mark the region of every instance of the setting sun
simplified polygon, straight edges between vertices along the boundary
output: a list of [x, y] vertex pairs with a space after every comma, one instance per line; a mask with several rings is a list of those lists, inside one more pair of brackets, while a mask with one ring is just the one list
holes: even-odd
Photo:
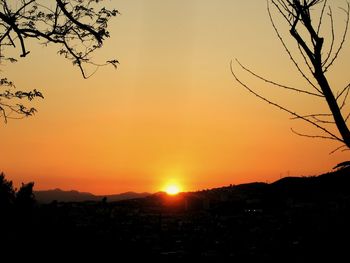
[[178, 185], [172, 184], [170, 185], [169, 185], [165, 188], [165, 192], [170, 195], [175, 195], [179, 193], [180, 191], [180, 189]]

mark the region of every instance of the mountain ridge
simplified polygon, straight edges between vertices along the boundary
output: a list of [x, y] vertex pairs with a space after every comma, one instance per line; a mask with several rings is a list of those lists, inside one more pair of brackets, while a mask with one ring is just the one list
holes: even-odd
[[[337, 190], [343, 190], [350, 184], [350, 167], [347, 167], [319, 175], [309, 176], [290, 176], [282, 178], [271, 183], [255, 182], [220, 187], [192, 192], [187, 192], [181, 193], [182, 195], [201, 194], [207, 193], [211, 196], [218, 194], [225, 193], [225, 195], [229, 192], [235, 194], [253, 195], [257, 194], [274, 193], [278, 192], [283, 195], [288, 194], [296, 194], [309, 195], [315, 192], [327, 192]], [[102, 195], [97, 195], [87, 192], [80, 192], [76, 190], [69, 190], [67, 191], [56, 188], [55, 189], [49, 190], [34, 191], [34, 195], [39, 203], [49, 203], [53, 201], [64, 202], [100, 201], [105, 198], [110, 202], [120, 201], [148, 197], [152, 197], [167, 195], [163, 192], [151, 193], [144, 192], [142, 193], [138, 193], [130, 191], [118, 194]]]
[[114, 201], [118, 201], [130, 199], [141, 198], [151, 195], [150, 193], [145, 192], [139, 193], [130, 191], [122, 193], [117, 194], [101, 195], [95, 195], [91, 193], [87, 192], [82, 192], [75, 190], [63, 190], [59, 188], [54, 188], [56, 189], [42, 190], [34, 191], [35, 199], [40, 203], [49, 203], [53, 201], [64, 202], [73, 202], [96, 201], [100, 201], [104, 198], [107, 198], [107, 200], [112, 202]]

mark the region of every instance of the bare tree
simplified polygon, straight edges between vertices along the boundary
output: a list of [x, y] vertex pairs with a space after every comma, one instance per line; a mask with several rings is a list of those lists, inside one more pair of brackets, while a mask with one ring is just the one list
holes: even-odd
[[[11, 49], [18, 51], [20, 58], [26, 57], [30, 52], [27, 44], [29, 39], [39, 40], [41, 44], [46, 46], [51, 44], [58, 46], [58, 54], [63, 56], [79, 68], [83, 77], [87, 78], [96, 72], [98, 67], [110, 64], [116, 67], [118, 61], [114, 59], [100, 64], [92, 61], [91, 54], [97, 49], [102, 47], [104, 40], [110, 36], [108, 30], [108, 24], [111, 18], [119, 13], [116, 9], [110, 10], [100, 5], [103, 0], [14, 0], [15, 1], [0, 0], [0, 63], [14, 63], [19, 59], [12, 55], [14, 53]], [[13, 82], [4, 77], [0, 77], [0, 117], [4, 117], [5, 121], [10, 118], [19, 118], [32, 115], [36, 111], [35, 108], [28, 108], [20, 102], [23, 99], [32, 100], [37, 97], [43, 98], [42, 93], [36, 90], [27, 92], [16, 90]], [[93, 72], [89, 74], [86, 71], [86, 65], [91, 65], [95, 68]]]
[[[347, 99], [349, 94], [350, 84], [342, 88], [331, 87], [331, 86], [326, 74], [334, 64], [340, 53], [343, 48], [348, 29], [350, 14], [350, 7], [349, 2], [344, 1], [346, 7], [339, 7], [338, 11], [343, 13], [345, 20], [345, 25], [341, 34], [337, 36], [335, 29], [334, 9], [330, 1], [324, 0], [267, 0], [267, 8], [271, 23], [277, 35], [289, 57], [307, 84], [305, 88], [296, 88], [281, 84], [266, 78], [254, 72], [236, 60], [236, 64], [231, 61], [231, 71], [237, 82], [251, 93], [268, 103], [292, 115], [294, 119], [302, 119], [317, 128], [319, 133], [313, 135], [297, 132], [292, 129], [298, 135], [314, 138], [319, 138], [335, 140], [342, 144], [337, 150], [345, 150], [350, 148], [350, 132], [347, 124], [350, 114], [344, 112]], [[311, 96], [316, 99], [320, 99], [327, 103], [329, 111], [322, 113], [314, 113], [302, 114], [273, 101], [257, 92], [242, 80], [238, 76], [233, 68], [234, 64], [238, 65], [241, 69], [259, 80], [284, 90], [296, 93], [299, 95]], [[290, 35], [296, 44], [298, 49], [291, 49], [287, 44], [286, 38], [282, 36], [281, 32], [276, 25], [272, 11], [274, 11], [282, 17], [289, 29]], [[296, 57], [295, 50], [299, 52], [299, 59]], [[321, 32], [325, 32], [329, 34], [324, 37]], [[329, 30], [322, 30], [326, 25]], [[299, 64], [301, 60], [303, 65]]]

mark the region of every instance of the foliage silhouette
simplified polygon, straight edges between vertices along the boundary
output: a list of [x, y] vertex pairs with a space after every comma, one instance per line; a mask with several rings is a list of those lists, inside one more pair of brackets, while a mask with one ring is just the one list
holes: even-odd
[[[251, 93], [260, 99], [292, 115], [294, 119], [300, 119], [305, 121], [314, 126], [321, 133], [313, 134], [308, 134], [297, 132], [292, 129], [293, 132], [301, 136], [334, 140], [342, 144], [334, 151], [341, 150], [348, 150], [350, 147], [350, 133], [347, 123], [350, 113], [345, 113], [345, 106], [350, 90], [350, 84], [347, 84], [344, 88], [338, 89], [330, 85], [330, 82], [326, 74], [331, 68], [338, 57], [345, 43], [350, 17], [350, 3], [345, 1], [347, 7], [338, 9], [345, 14], [345, 26], [342, 34], [337, 38], [335, 31], [335, 21], [333, 13], [333, 7], [329, 0], [268, 0], [268, 13], [273, 27], [287, 54], [301, 75], [307, 82], [308, 88], [302, 89], [292, 87], [275, 82], [257, 74], [236, 60], [236, 63], [231, 62], [231, 71], [236, 81]], [[233, 68], [234, 63], [238, 65], [241, 69], [261, 81], [276, 87], [293, 92], [299, 96], [304, 95], [313, 97], [317, 100], [320, 99], [327, 103], [329, 112], [323, 113], [311, 113], [305, 114], [299, 113], [292, 109], [286, 107], [260, 94], [242, 80], [238, 75]], [[286, 39], [282, 35], [276, 25], [272, 12], [273, 7], [286, 23], [289, 29], [289, 33], [296, 44], [299, 52], [301, 63], [292, 51], [287, 45]], [[329, 34], [326, 38], [322, 36], [322, 30], [325, 24], [325, 16], [328, 16], [329, 22]]]
[[9, 211], [9, 209], [13, 206], [15, 199], [15, 192], [12, 181], [8, 181], [5, 177], [5, 175], [2, 171], [2, 173], [0, 173], [0, 210], [5, 212], [5, 213]]
[[6, 179], [3, 171], [0, 175], [0, 210], [3, 212], [7, 212], [11, 210], [15, 207], [19, 211], [28, 211], [32, 209], [36, 203], [35, 197], [33, 192], [34, 182], [31, 182], [26, 184], [22, 183], [22, 185], [17, 192], [13, 185], [13, 182]]
[[16, 206], [20, 208], [20, 209], [27, 210], [33, 208], [33, 207], [35, 204], [36, 203], [34, 194], [33, 192], [34, 182], [31, 182], [26, 184], [22, 183], [22, 185], [18, 191], [17, 190], [15, 202]]
[[[92, 60], [91, 56], [94, 51], [102, 47], [105, 39], [109, 37], [108, 26], [110, 19], [119, 13], [116, 9], [110, 10], [104, 7], [99, 7], [103, 0], [56, 0], [51, 2], [36, 0], [26, 0], [14, 1], [0, 0], [0, 63], [15, 63], [19, 59], [12, 56], [10, 48], [12, 48], [19, 52], [19, 58], [26, 57], [30, 52], [27, 45], [28, 39], [32, 39], [44, 42], [40, 43], [45, 46], [52, 44], [58, 47], [58, 54], [63, 56], [79, 68], [83, 77], [87, 78], [94, 74], [100, 66], [111, 65], [117, 67], [118, 61], [114, 59], [108, 60], [103, 63], [97, 63]], [[0, 117], [4, 118], [5, 122], [9, 119], [21, 118], [33, 115], [36, 112], [35, 108], [25, 106], [20, 99], [26, 99], [30, 101], [37, 97], [43, 98], [43, 94], [36, 90], [26, 92], [22, 91], [16, 91], [13, 82], [4, 77], [0, 77]], [[86, 71], [86, 65], [91, 65], [96, 68], [93, 73], [88, 74]]]

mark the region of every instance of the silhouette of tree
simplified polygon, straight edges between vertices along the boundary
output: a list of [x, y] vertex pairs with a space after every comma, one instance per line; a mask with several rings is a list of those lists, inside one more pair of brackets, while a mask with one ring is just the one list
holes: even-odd
[[[331, 1], [323, 0], [268, 0], [268, 13], [273, 27], [277, 35], [289, 57], [301, 75], [306, 81], [308, 85], [305, 89], [296, 88], [281, 84], [266, 78], [254, 72], [245, 66], [236, 59], [236, 64], [244, 71], [263, 82], [288, 91], [301, 95], [311, 96], [317, 99], [323, 100], [327, 103], [329, 111], [325, 113], [316, 113], [302, 114], [284, 106], [277, 102], [273, 101], [257, 92], [249, 85], [244, 82], [233, 69], [234, 64], [231, 60], [231, 71], [236, 81], [251, 93], [266, 102], [292, 115], [294, 119], [302, 119], [317, 128], [319, 133], [313, 135], [292, 131], [298, 135], [313, 138], [331, 139], [340, 142], [342, 145], [333, 151], [342, 150], [346, 150], [350, 148], [350, 133], [347, 123], [350, 113], [345, 113], [345, 105], [349, 94], [350, 84], [340, 89], [331, 86], [326, 74], [334, 64], [338, 57], [344, 45], [348, 29], [350, 13], [350, 6], [349, 2], [345, 1], [347, 7], [338, 9], [345, 15], [345, 26], [342, 34], [337, 36], [335, 29], [335, 21]], [[276, 11], [286, 23], [289, 29], [289, 33], [296, 43], [302, 63], [287, 45], [286, 39], [282, 35], [277, 27], [276, 23], [272, 14], [272, 10]], [[328, 32], [322, 29], [327, 24], [329, 28], [327, 39], [322, 36], [322, 32]], [[327, 16], [328, 18], [328, 24], [325, 22]]]
[[[5, 235], [7, 233], [7, 229], [12, 224], [14, 217], [14, 211], [15, 193], [15, 189], [14, 189], [12, 181], [7, 180], [4, 173], [0, 173], [0, 215], [1, 213], [0, 219], [0, 223], [2, 227], [1, 233]], [[3, 237], [0, 238], [0, 244], [1, 242]]]
[[[0, 0], [0, 63], [14, 63], [19, 59], [12, 56], [13, 52], [8, 49], [13, 48], [19, 52], [19, 58], [26, 57], [30, 52], [27, 45], [29, 39], [34, 39], [40, 41], [42, 45], [46, 46], [50, 44], [54, 45], [58, 47], [58, 54], [63, 56], [67, 59], [72, 61], [73, 65], [79, 68], [83, 77], [87, 78], [96, 72], [97, 68], [101, 66], [110, 65], [117, 66], [118, 61], [114, 59], [101, 63], [92, 62], [91, 56], [94, 51], [102, 47], [104, 40], [109, 37], [108, 26], [110, 19], [119, 13], [116, 9], [110, 10], [104, 7], [99, 7], [103, 0], [57, 0], [53, 1], [25, 0], [12, 1]], [[15, 87], [12, 81], [6, 78], [0, 77], [0, 117], [4, 117], [5, 121], [10, 118], [21, 118], [35, 114], [35, 108], [28, 108], [19, 101], [26, 98], [30, 101], [37, 97], [43, 98], [43, 94], [36, 90], [27, 92], [21, 91], [14, 91]], [[86, 69], [86, 65], [92, 65], [95, 69], [93, 73], [87, 74]]]
[[24, 211], [29, 210], [33, 208], [36, 202], [35, 197], [33, 192], [34, 182], [29, 182], [31, 183], [23, 184], [22, 182], [22, 185], [18, 191], [17, 190], [15, 202], [16, 205], [19, 209]]
[[5, 177], [5, 175], [2, 171], [0, 174], [0, 211], [6, 211], [14, 204], [15, 198], [15, 190], [14, 190], [12, 181], [8, 181]]

